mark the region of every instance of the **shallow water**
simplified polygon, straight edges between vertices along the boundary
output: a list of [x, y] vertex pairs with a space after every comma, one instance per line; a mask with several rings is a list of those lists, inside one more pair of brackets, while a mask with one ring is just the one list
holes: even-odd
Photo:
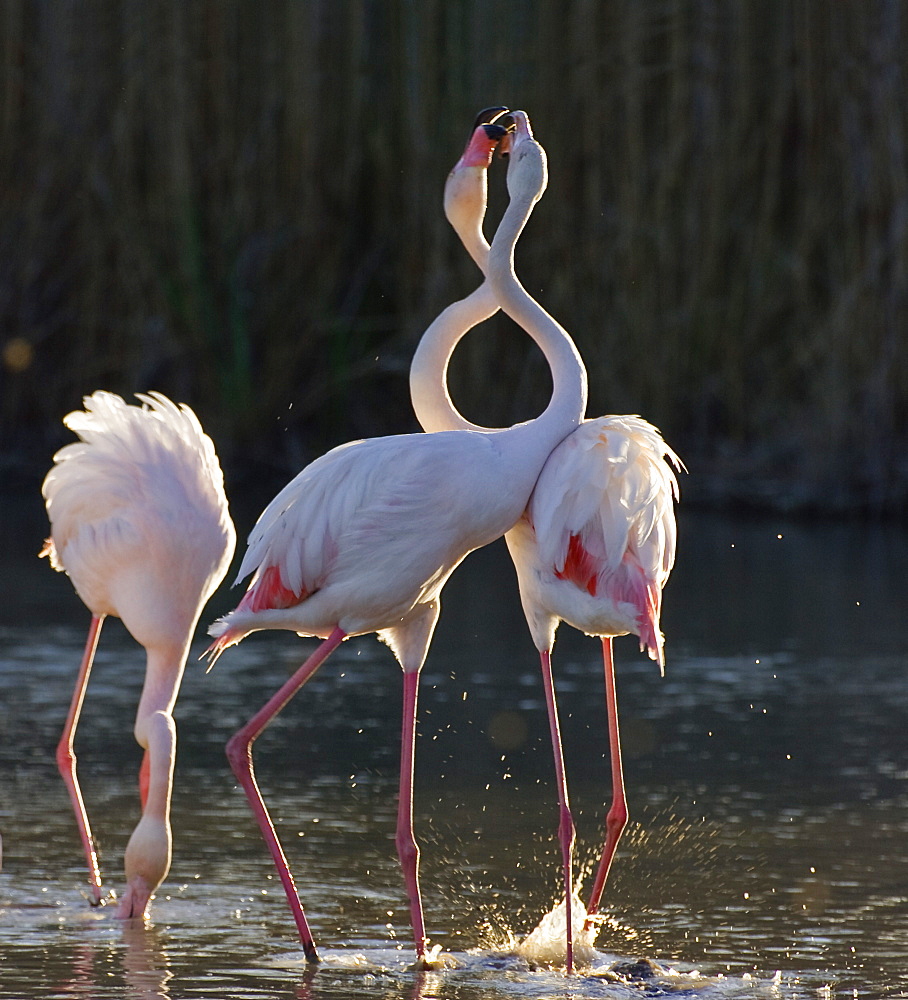
[[[13, 547], [0, 566], [0, 579], [17, 581], [0, 612], [0, 826], [5, 854], [0, 880], [0, 998], [276, 997], [618, 997], [677, 993], [692, 997], [871, 997], [908, 995], [908, 684], [906, 680], [908, 534], [898, 528], [682, 516], [680, 562], [665, 594], [668, 670], [664, 679], [628, 638], [615, 643], [631, 821], [606, 890], [605, 920], [594, 965], [569, 981], [557, 970], [534, 969], [513, 954], [513, 943], [533, 928], [558, 895], [557, 822], [543, 696], [503, 546], [471, 556], [451, 582], [422, 683], [417, 761], [417, 822], [427, 927], [455, 967], [419, 976], [413, 973], [408, 914], [394, 849], [400, 677], [390, 652], [371, 638], [348, 641], [256, 744], [257, 774], [287, 848], [324, 962], [315, 974], [305, 968], [279, 882], [222, 752], [225, 740], [301, 660], [311, 644], [288, 634], [254, 636], [225, 655], [210, 674], [190, 661], [177, 709], [180, 747], [174, 802], [175, 857], [146, 927], [122, 923], [84, 904], [80, 847], [54, 758], [88, 618], [64, 579], [34, 558], [44, 525], [30, 512], [15, 511]], [[130, 732], [142, 671], [142, 655], [117, 622], [108, 622], [76, 742], [82, 782], [109, 886], [119, 887], [123, 849], [137, 814], [135, 775], [140, 757]], [[554, 659], [581, 861], [592, 864], [606, 805], [608, 772], [599, 644], [562, 628]], [[605, 970], [643, 956], [658, 966], [656, 979], [618, 981]], [[206, 621], [230, 606], [234, 594], [218, 594]]]

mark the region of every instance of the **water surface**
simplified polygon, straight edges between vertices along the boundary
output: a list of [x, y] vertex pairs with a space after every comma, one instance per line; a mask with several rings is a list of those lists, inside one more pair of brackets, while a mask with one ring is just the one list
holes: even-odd
[[[419, 977], [412, 972], [408, 915], [394, 848], [401, 673], [388, 650], [371, 638], [349, 640], [256, 744], [257, 773], [289, 855], [325, 963], [314, 975], [305, 969], [280, 885], [222, 752], [225, 740], [302, 660], [311, 643], [288, 634], [254, 636], [226, 654], [210, 674], [191, 661], [177, 710], [180, 744], [174, 800], [175, 862], [146, 926], [122, 923], [84, 904], [80, 846], [54, 759], [88, 619], [65, 579], [34, 558], [44, 527], [32, 510], [7, 512], [16, 541], [0, 565], [0, 576], [10, 588], [0, 616], [0, 826], [5, 848], [0, 884], [0, 998], [276, 997], [624, 997], [668, 992], [697, 997], [876, 997], [908, 994], [908, 685], [906, 679], [908, 533], [892, 526], [834, 525], [682, 514], [679, 564], [665, 594], [668, 668], [664, 680], [629, 638], [615, 643], [631, 821], [607, 890], [600, 959], [575, 979], [516, 960], [511, 948], [550, 908], [558, 893], [557, 807], [537, 660], [520, 614], [512, 572], [501, 544], [470, 557], [446, 590], [442, 618], [423, 676], [417, 758], [417, 822], [427, 927], [457, 967]], [[109, 886], [120, 887], [123, 848], [138, 814], [135, 776], [140, 756], [130, 732], [142, 675], [142, 654], [116, 622], [107, 622], [76, 743], [82, 782]], [[608, 766], [599, 644], [564, 627], [554, 655], [581, 862], [593, 863], [607, 801]], [[615, 963], [643, 957], [660, 968], [657, 981], [622, 983], [603, 973]], [[218, 593], [206, 621], [230, 606], [235, 594]]]

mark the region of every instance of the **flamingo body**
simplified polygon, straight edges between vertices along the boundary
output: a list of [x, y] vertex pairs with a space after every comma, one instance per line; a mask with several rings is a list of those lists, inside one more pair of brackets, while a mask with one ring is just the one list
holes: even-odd
[[[313, 462], [283, 489], [263, 512], [251, 534], [238, 579], [255, 574], [240, 606], [212, 627], [216, 655], [256, 629], [275, 628], [326, 638], [336, 626], [347, 635], [399, 633], [421, 610], [437, 601], [445, 581], [467, 553], [499, 537], [519, 516], [533, 487], [536, 471], [519, 448], [512, 449], [494, 433], [451, 431], [430, 436], [415, 434], [362, 440], [339, 446]], [[402, 663], [404, 670], [418, 669], [421, 663]]]
[[637, 416], [609, 416], [587, 420], [552, 451], [542, 470], [524, 517], [505, 536], [516, 569], [524, 611], [537, 649], [552, 649], [558, 623], [563, 620], [587, 634], [602, 637], [635, 634], [652, 658], [664, 666], [663, 637], [659, 627], [661, 593], [675, 560], [676, 532], [673, 503], [678, 494], [677, 480], [665, 458], [680, 467], [680, 461], [653, 425]]
[[142, 406], [129, 405], [115, 394], [99, 390], [84, 400], [85, 409], [68, 414], [63, 421], [81, 440], [60, 449], [42, 486], [52, 530], [43, 551], [55, 570], [66, 572], [93, 619], [66, 725], [57, 750], [57, 761], [72, 801], [90, 872], [94, 903], [102, 903], [100, 871], [77, 776], [73, 740], [102, 622], [109, 614], [118, 617], [147, 654], [145, 682], [134, 728], [136, 739], [146, 751], [139, 777], [143, 814], [127, 846], [125, 861], [127, 888], [118, 908], [118, 917], [143, 916], [154, 891], [169, 871], [172, 841], [169, 814], [177, 735], [172, 715], [193, 631], [203, 607], [226, 573], [235, 546], [235, 531], [228, 512], [221, 471], [213, 445], [189, 407], [178, 406], [159, 393], [137, 395]]
[[85, 399], [85, 411], [75, 411], [64, 418], [65, 425], [82, 439], [59, 450], [42, 487], [52, 528], [47, 550], [53, 568], [66, 572], [83, 602], [95, 616], [118, 616], [138, 642], [146, 647], [166, 640], [181, 646], [203, 607], [226, 573], [235, 543], [235, 532], [228, 513], [221, 471], [213, 444], [188, 406], [178, 407], [161, 394], [137, 395], [144, 407], [129, 405], [116, 394], [100, 391]]
[[[526, 510], [505, 536], [517, 572], [523, 610], [539, 653], [553, 749], [560, 812], [559, 835], [563, 856], [567, 972], [573, 967], [573, 860], [574, 826], [570, 811], [551, 661], [556, 630], [562, 619], [589, 634], [602, 637], [614, 800], [606, 821], [606, 837], [587, 912], [595, 915], [617, 842], [627, 821], [611, 643], [614, 636], [633, 633], [658, 664], [664, 666], [663, 639], [659, 624], [662, 588], [674, 562], [676, 536], [673, 503], [678, 494], [677, 480], [664, 459], [682, 467], [655, 427], [636, 416], [608, 416], [584, 421], [554, 448], [541, 472]], [[505, 246], [490, 247], [481, 232], [486, 205], [486, 178], [482, 163], [465, 154], [448, 177], [445, 192], [445, 214], [485, 278], [482, 284], [468, 297], [444, 310], [426, 331], [412, 362], [410, 377], [411, 397], [417, 418], [425, 431], [483, 430], [457, 412], [447, 388], [447, 365], [451, 352], [467, 331], [501, 307], [529, 333], [556, 322], [531, 298], [513, 274], [495, 263]], [[531, 129], [524, 112], [513, 112], [517, 153]]]
[[621, 752], [612, 641], [616, 635], [636, 634], [642, 648], [664, 669], [663, 637], [660, 628], [661, 594], [675, 560], [676, 534], [674, 503], [678, 498], [678, 482], [669, 462], [679, 469], [684, 466], [653, 425], [637, 416], [608, 416], [585, 421], [553, 450], [540, 475], [523, 518], [504, 536], [516, 569], [522, 605], [534, 643], [538, 649], [547, 702], [559, 790], [559, 834], [563, 855], [568, 971], [572, 962], [572, 860], [574, 828], [568, 798], [550, 657], [561, 620], [602, 641], [612, 783], [612, 803], [606, 817], [604, 843], [587, 906], [588, 922], [597, 912], [617, 845], [628, 819]]

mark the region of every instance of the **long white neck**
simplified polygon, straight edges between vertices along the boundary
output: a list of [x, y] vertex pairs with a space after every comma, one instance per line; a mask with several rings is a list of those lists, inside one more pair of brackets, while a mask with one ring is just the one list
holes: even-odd
[[543, 352], [549, 365], [553, 383], [553, 394], [545, 411], [531, 423], [540, 435], [545, 434], [552, 442], [552, 448], [583, 421], [587, 402], [587, 373], [579, 353], [567, 331], [527, 292], [517, 277], [514, 265], [514, 252], [517, 241], [531, 214], [538, 197], [519, 193], [512, 197], [493, 239], [488, 258], [487, 280], [503, 311], [531, 336]]
[[450, 305], [440, 313], [424, 333], [414, 354], [410, 370], [410, 394], [415, 415], [423, 431], [434, 432], [449, 430], [492, 430], [472, 423], [462, 416], [455, 406], [448, 391], [447, 378], [449, 361], [457, 344], [466, 333], [498, 311], [499, 306], [488, 282], [484, 281], [471, 295]]
[[[457, 410], [448, 391], [448, 364], [458, 343], [465, 334], [498, 311], [499, 305], [486, 280], [472, 294], [449, 305], [426, 329], [415, 351], [410, 370], [410, 393], [415, 414], [424, 431], [431, 432], [450, 430], [490, 430], [466, 420]], [[485, 279], [488, 265], [489, 245], [482, 230], [487, 204], [487, 160], [470, 156], [472, 140], [464, 155], [452, 171], [445, 185], [444, 205], [446, 217]]]

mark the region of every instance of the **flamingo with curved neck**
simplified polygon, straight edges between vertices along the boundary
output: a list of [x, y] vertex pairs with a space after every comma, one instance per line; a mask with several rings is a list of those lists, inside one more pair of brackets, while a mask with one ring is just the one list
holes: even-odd
[[[227, 648], [258, 629], [285, 629], [324, 640], [303, 665], [229, 741], [226, 754], [247, 796], [282, 881], [307, 960], [317, 962], [319, 957], [287, 861], [257, 784], [252, 765], [252, 743], [346, 637], [375, 632], [390, 645], [404, 672], [404, 693], [398, 821], [396, 841], [408, 895], [418, 964], [429, 964], [418, 873], [419, 850], [413, 832], [413, 776], [418, 679], [439, 613], [441, 591], [448, 577], [469, 552], [500, 537], [520, 516], [550, 451], [581, 422], [586, 404], [586, 374], [578, 353], [566, 332], [553, 321], [541, 325], [534, 336], [550, 364], [556, 389], [546, 410], [534, 420], [503, 430], [454, 430], [437, 434], [409, 434], [352, 442], [331, 450], [301, 471], [269, 504], [252, 531], [238, 579], [254, 574], [239, 607], [212, 626], [211, 662]], [[513, 247], [546, 183], [545, 154], [527, 132], [516, 139], [508, 170], [510, 200], [490, 249], [497, 284], [508, 284]], [[476, 153], [488, 157], [498, 139], [481, 128]]]
[[[524, 612], [540, 657], [558, 789], [565, 903], [566, 969], [573, 969], [573, 849], [575, 833], [569, 802], [551, 663], [556, 628], [561, 620], [602, 639], [613, 792], [602, 853], [587, 908], [587, 921], [596, 914], [614, 853], [627, 820], [612, 651], [612, 637], [635, 632], [652, 657], [663, 667], [663, 641], [659, 626], [662, 590], [675, 559], [675, 526], [672, 500], [677, 498], [677, 480], [663, 459], [682, 465], [654, 427], [635, 416], [588, 419], [557, 445], [545, 463], [525, 513], [505, 536], [517, 574]], [[470, 296], [446, 308], [424, 333], [411, 368], [411, 395], [417, 419], [426, 432], [456, 429], [482, 430], [457, 411], [447, 389], [447, 366], [456, 344], [471, 328], [491, 316], [499, 304], [536, 340], [537, 323], [545, 329], [552, 320], [519, 283], [513, 268], [514, 239], [509, 245], [510, 260], [504, 261], [505, 245], [490, 248], [481, 233], [486, 206], [486, 169], [489, 165], [471, 155], [472, 142], [449, 176], [445, 192], [445, 214], [485, 278]], [[523, 112], [513, 112], [516, 155], [531, 130]]]
[[144, 751], [138, 779], [142, 814], [127, 844], [124, 860], [126, 888], [117, 908], [118, 918], [144, 918], [154, 893], [170, 870], [173, 839], [170, 817], [177, 739], [174, 711], [192, 636], [205, 604], [225, 577], [237, 538], [224, 493], [223, 476], [213, 444], [191, 409], [158, 393], [138, 394], [138, 407], [105, 390], [85, 397], [84, 408], [64, 416], [64, 424], [80, 438], [59, 450], [42, 486], [52, 530], [42, 552], [56, 570], [65, 572], [91, 613], [89, 632], [56, 758], [71, 801], [88, 867], [93, 906], [105, 902], [96, 848], [78, 777], [74, 740], [103, 622], [107, 616], [119, 617], [128, 631], [146, 650], [145, 678], [134, 727], [134, 737]]

